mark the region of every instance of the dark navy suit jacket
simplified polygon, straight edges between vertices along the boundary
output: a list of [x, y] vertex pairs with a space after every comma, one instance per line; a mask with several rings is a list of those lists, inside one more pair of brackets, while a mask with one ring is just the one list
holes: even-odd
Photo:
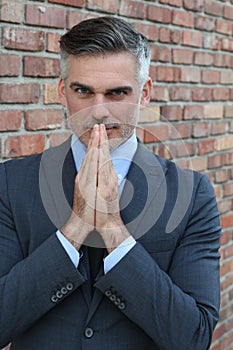
[[97, 277], [93, 298], [91, 292], [87, 247], [82, 247], [83, 255], [76, 269], [57, 237], [56, 232], [68, 219], [72, 205], [75, 171], [69, 140], [62, 145], [47, 151], [42, 155], [35, 155], [19, 160], [8, 161], [0, 165], [0, 348], [12, 341], [12, 349], [19, 350], [168, 350], [205, 350], [209, 348], [213, 330], [218, 319], [219, 305], [219, 250], [220, 226], [214, 191], [207, 178], [199, 173], [180, 169], [172, 162], [164, 160], [152, 154], [143, 146], [139, 144], [130, 169], [120, 202], [122, 219], [137, 243], [123, 259], [105, 275], [101, 271]]

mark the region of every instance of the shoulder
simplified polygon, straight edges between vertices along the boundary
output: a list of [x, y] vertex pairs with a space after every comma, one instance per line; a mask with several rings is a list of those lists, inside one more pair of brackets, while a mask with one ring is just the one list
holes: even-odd
[[[32, 155], [21, 158], [13, 159], [4, 161], [0, 165], [0, 177], [2, 173], [10, 181], [14, 181], [18, 182], [21, 177], [24, 181], [33, 176], [37, 176], [39, 173], [40, 164], [42, 159], [48, 159], [50, 160], [55, 159], [58, 161], [63, 153], [67, 153], [70, 148], [70, 140], [66, 140], [63, 144], [46, 150], [42, 153]], [[52, 167], [52, 161], [51, 164]]]

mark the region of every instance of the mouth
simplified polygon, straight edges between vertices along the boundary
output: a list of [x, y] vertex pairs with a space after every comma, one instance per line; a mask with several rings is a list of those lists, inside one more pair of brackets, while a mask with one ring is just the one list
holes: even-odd
[[[105, 128], [107, 132], [109, 132], [115, 129], [119, 129], [120, 128], [120, 124], [118, 123], [100, 123], [106, 126], [105, 127]], [[88, 125], [87, 124], [86, 129], [92, 131], [93, 127], [93, 125]]]

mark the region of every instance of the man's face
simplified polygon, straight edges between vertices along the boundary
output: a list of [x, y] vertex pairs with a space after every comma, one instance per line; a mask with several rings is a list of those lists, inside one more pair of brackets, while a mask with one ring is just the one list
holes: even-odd
[[131, 136], [138, 121], [140, 106], [146, 107], [149, 102], [151, 87], [151, 82], [150, 78], [141, 90], [136, 79], [136, 62], [133, 56], [128, 53], [120, 53], [118, 54], [76, 56], [70, 55], [69, 60], [69, 69], [68, 76], [65, 82], [60, 77], [59, 86], [59, 94], [62, 104], [67, 107], [68, 115], [68, 120], [72, 129], [86, 147], [87, 146], [93, 126], [100, 123], [105, 124], [111, 150], [122, 143]]

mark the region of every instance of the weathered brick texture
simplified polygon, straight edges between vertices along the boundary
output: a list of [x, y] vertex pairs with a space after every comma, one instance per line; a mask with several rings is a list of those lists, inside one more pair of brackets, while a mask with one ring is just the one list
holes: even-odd
[[207, 174], [214, 186], [219, 208], [223, 230], [221, 241], [221, 309], [220, 320], [214, 334], [211, 350], [233, 350], [233, 315], [232, 311], [233, 295], [233, 71], [233, 0], [109, 0], [43, 0], [35, 1], [1, 0], [0, 12], [1, 51], [0, 56], [0, 154], [2, 159], [20, 157], [43, 151], [44, 147], [58, 145], [70, 136], [71, 132], [67, 127], [65, 110], [60, 106], [57, 88], [60, 67], [59, 62], [59, 38], [63, 32], [82, 20], [103, 15], [119, 15], [127, 19], [150, 40], [152, 59], [150, 74], [153, 80], [153, 86], [150, 109], [142, 111], [137, 134], [148, 148], [162, 156], [173, 160], [180, 166], [189, 167]]

